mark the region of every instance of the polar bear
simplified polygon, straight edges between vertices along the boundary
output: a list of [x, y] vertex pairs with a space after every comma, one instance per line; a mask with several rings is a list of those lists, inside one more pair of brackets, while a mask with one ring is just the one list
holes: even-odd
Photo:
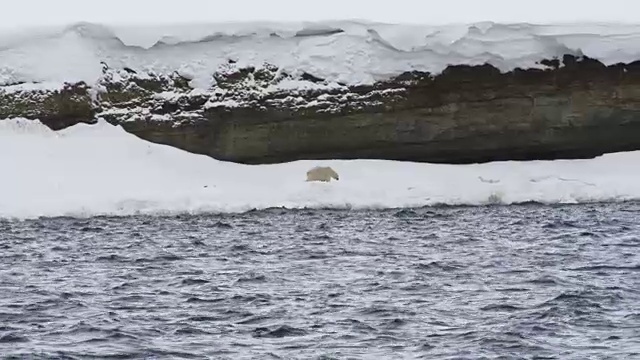
[[329, 167], [324, 167], [318, 166], [311, 169], [307, 172], [307, 181], [313, 181], [330, 182], [332, 178], [339, 181], [339, 176], [336, 171]]

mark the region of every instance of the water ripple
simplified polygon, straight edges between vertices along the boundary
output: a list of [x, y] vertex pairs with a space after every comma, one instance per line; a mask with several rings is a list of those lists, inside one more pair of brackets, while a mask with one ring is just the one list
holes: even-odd
[[266, 359], [525, 358], [537, 359], [640, 358], [640, 224], [637, 220], [640, 205], [635, 203], [565, 206], [452, 207], [377, 211], [325, 211], [273, 209], [242, 214], [197, 216], [63, 218], [0, 222], [0, 297], [0, 353], [7, 358], [106, 359], [166, 358], [187, 359]]

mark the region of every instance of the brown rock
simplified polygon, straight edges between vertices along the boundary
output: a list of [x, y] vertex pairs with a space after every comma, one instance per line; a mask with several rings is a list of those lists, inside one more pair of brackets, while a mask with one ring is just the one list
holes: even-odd
[[[125, 128], [153, 141], [177, 146], [192, 152], [206, 154], [219, 159], [248, 163], [270, 163], [306, 159], [339, 159], [369, 158], [452, 163], [465, 163], [501, 160], [519, 160], [593, 157], [608, 152], [640, 149], [640, 66], [634, 64], [606, 66], [596, 60], [566, 56], [562, 67], [542, 69], [519, 69], [503, 74], [490, 65], [474, 66], [450, 66], [441, 74], [435, 77], [422, 73], [405, 73], [394, 79], [368, 87], [351, 88], [346, 93], [371, 95], [361, 103], [354, 99], [335, 111], [319, 111], [314, 107], [294, 110], [259, 103], [247, 108], [218, 108], [205, 111], [203, 120], [177, 126], [162, 124], [125, 124]], [[373, 94], [374, 89], [404, 89], [391, 95]]]
[[[16, 103], [0, 91], [0, 115], [38, 117], [55, 129], [101, 116], [144, 139], [224, 160], [248, 163], [270, 163], [306, 159], [339, 159], [370, 158], [432, 162], [463, 163], [492, 161], [570, 158], [587, 158], [610, 152], [640, 149], [640, 62], [607, 66], [596, 60], [566, 55], [561, 59], [541, 60], [544, 69], [517, 69], [503, 74], [491, 65], [451, 65], [437, 76], [420, 72], [409, 72], [371, 86], [344, 87], [288, 92], [264, 92], [265, 87], [291, 77], [272, 66], [240, 69], [215, 75], [219, 87], [206, 94], [190, 92], [183, 79], [166, 79], [135, 81], [135, 73], [128, 83], [107, 84], [96, 105], [92, 106], [85, 85], [50, 96], [44, 107], [24, 93]], [[173, 91], [176, 95], [171, 98], [154, 96], [161, 91]], [[306, 73], [307, 80], [322, 84], [322, 79]]]
[[39, 119], [51, 128], [55, 130], [62, 129], [80, 122], [85, 122], [89, 123], [94, 122], [94, 111], [89, 93], [89, 89], [86, 84], [81, 82], [74, 84], [65, 84], [62, 89], [54, 91], [46, 91], [42, 90], [32, 91], [27, 91], [5, 92], [0, 86], [0, 119], [14, 117], [22, 117], [35, 119]]

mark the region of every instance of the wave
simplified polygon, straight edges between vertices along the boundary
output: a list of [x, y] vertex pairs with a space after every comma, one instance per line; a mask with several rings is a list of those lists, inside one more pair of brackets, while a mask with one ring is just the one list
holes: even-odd
[[197, 78], [194, 84], [199, 87], [208, 87], [212, 74], [231, 59], [243, 66], [259, 66], [266, 62], [277, 65], [290, 73], [306, 72], [330, 81], [351, 84], [366, 84], [412, 70], [427, 71], [437, 74], [451, 64], [478, 64], [489, 63], [504, 71], [520, 68], [542, 67], [538, 61], [568, 54], [583, 55], [598, 59], [607, 65], [620, 62], [629, 62], [640, 59], [640, 25], [587, 23], [564, 25], [504, 24], [489, 22], [458, 25], [403, 25], [350, 21], [282, 23], [266, 22], [143, 26], [110, 26], [91, 23], [78, 23], [67, 26], [29, 29], [0, 33], [0, 85], [27, 82], [48, 82], [83, 81], [92, 84], [101, 76], [101, 61], [113, 67], [123, 67], [159, 73], [188, 72]]
[[[68, 216], [239, 212], [277, 207], [298, 208], [364, 209], [409, 208], [426, 206], [508, 204], [534, 202], [551, 204], [633, 200], [640, 199], [640, 171], [637, 166], [640, 152], [615, 153], [588, 160], [513, 161], [465, 165], [448, 165], [376, 160], [348, 160], [302, 161], [272, 165], [244, 165], [220, 161], [201, 155], [196, 155], [174, 148], [144, 141], [116, 126], [101, 121], [95, 125], [79, 124], [55, 133], [39, 122], [22, 119], [0, 120], [0, 168], [7, 170], [0, 180], [0, 218], [26, 218]], [[340, 181], [325, 183], [306, 183], [306, 171], [317, 165], [331, 165], [340, 175]]]

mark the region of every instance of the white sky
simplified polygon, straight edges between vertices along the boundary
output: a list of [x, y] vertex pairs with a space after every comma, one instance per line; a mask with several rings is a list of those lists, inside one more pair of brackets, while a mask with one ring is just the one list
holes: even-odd
[[254, 20], [291, 21], [338, 19], [361, 19], [388, 22], [402, 22], [438, 24], [456, 22], [469, 22], [489, 20], [499, 22], [532, 22], [536, 23], [593, 21], [640, 22], [640, 0], [444, 0], [223, 0], [110, 0], [106, 1], [88, 0], [1, 0], [0, 11], [0, 27], [15, 27], [65, 24], [77, 21], [136, 24], [144, 23], [249, 21]]

